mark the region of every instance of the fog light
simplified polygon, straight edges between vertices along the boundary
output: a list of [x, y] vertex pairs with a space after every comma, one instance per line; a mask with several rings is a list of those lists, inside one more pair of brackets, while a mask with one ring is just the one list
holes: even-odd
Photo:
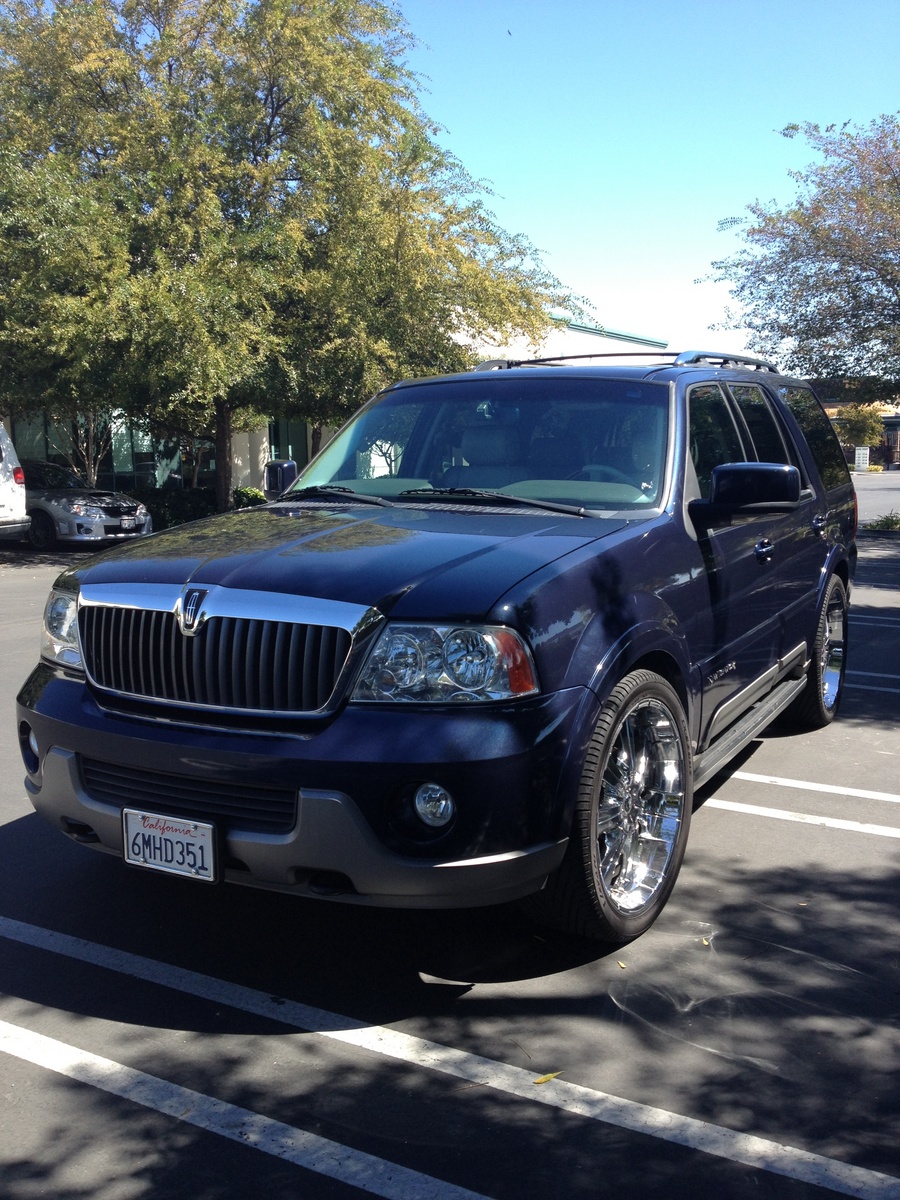
[[31, 775], [38, 775], [40, 768], [40, 758], [39, 745], [34, 730], [28, 723], [23, 721], [19, 727], [19, 739], [21, 752], [26, 768]]
[[435, 783], [425, 783], [418, 788], [414, 797], [414, 807], [417, 815], [428, 827], [437, 828], [445, 826], [451, 821], [455, 813], [455, 804], [450, 794], [441, 786]]

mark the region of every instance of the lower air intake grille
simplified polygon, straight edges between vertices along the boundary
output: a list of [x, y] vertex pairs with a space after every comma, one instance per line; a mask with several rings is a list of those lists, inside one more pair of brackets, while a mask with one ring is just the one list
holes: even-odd
[[98, 605], [81, 608], [78, 621], [86, 669], [94, 684], [117, 694], [182, 705], [253, 712], [294, 714], [316, 712], [327, 706], [350, 650], [351, 634], [341, 628], [279, 621], [212, 615], [194, 636], [183, 636], [174, 613]]
[[81, 758], [81, 773], [85, 789], [94, 800], [120, 807], [144, 808], [149, 811], [204, 820], [218, 820], [229, 826], [252, 832], [288, 833], [296, 823], [297, 797], [295, 792], [242, 783], [238, 784], [190, 778], [111, 764], [87, 758]]

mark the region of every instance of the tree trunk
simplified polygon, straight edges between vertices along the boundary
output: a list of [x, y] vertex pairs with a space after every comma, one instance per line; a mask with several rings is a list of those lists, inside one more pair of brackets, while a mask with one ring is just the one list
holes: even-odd
[[216, 400], [215, 413], [216, 495], [217, 511], [224, 512], [233, 508], [234, 504], [232, 490], [232, 411], [225, 400]]

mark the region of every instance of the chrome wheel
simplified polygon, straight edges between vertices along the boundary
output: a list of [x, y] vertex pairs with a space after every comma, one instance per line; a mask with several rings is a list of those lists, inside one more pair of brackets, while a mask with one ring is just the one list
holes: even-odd
[[786, 715], [789, 723], [802, 730], [814, 730], [830, 724], [836, 717], [842, 696], [847, 659], [848, 599], [845, 585], [838, 576], [832, 576], [826, 587], [818, 621], [806, 686], [787, 711]]
[[667, 681], [650, 670], [637, 670], [622, 679], [601, 708], [584, 760], [566, 856], [557, 872], [550, 878], [535, 907], [544, 919], [573, 933], [607, 942], [624, 943], [644, 932], [662, 911], [675, 883], [685, 851], [692, 809], [692, 765], [687, 725], [679, 697]]
[[596, 812], [597, 868], [602, 886], [612, 904], [623, 913], [638, 913], [651, 904], [665, 884], [679, 840], [685, 807], [686, 783], [685, 750], [675, 717], [661, 698], [648, 698], [627, 711], [614, 735], [614, 742], [601, 783]]
[[820, 671], [822, 699], [824, 707], [830, 712], [835, 710], [839, 699], [843, 680], [846, 633], [847, 609], [844, 594], [832, 591], [825, 611], [824, 630], [820, 652]]

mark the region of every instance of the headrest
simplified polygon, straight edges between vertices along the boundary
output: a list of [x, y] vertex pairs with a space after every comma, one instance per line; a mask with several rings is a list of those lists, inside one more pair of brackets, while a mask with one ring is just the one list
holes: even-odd
[[508, 426], [486, 423], [482, 425], [470, 426], [463, 430], [461, 442], [462, 455], [470, 466], [491, 466], [504, 465], [518, 461], [521, 450], [518, 431]]

